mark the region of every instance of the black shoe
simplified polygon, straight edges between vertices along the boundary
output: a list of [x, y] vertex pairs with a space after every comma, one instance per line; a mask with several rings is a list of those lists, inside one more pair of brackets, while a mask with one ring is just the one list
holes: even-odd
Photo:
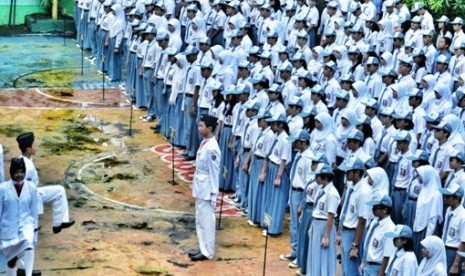
[[150, 129], [155, 130], [159, 130], [161, 128], [160, 125], [156, 125], [154, 126], [150, 126]]
[[18, 257], [16, 256], [14, 257], [10, 260], [7, 262], [7, 266], [12, 269], [15, 267], [18, 260]]
[[[19, 268], [17, 271], [17, 276], [25, 276], [26, 274], [24, 269]], [[34, 269], [32, 273], [33, 276], [38, 276], [42, 275], [41, 270], [36, 270]]]
[[207, 256], [206, 258], [202, 253], [198, 253], [200, 254], [195, 255], [191, 257], [190, 257], [192, 261], [199, 261], [208, 260]]
[[200, 250], [196, 249], [194, 250], [192, 250], [188, 252], [188, 256], [192, 258], [193, 257], [201, 253]]
[[186, 161], [192, 161], [196, 159], [196, 157], [191, 157], [187, 156], [183, 158], [185, 162]]
[[68, 228], [72, 226], [72, 224], [73, 226], [75, 222], [74, 220], [70, 220], [72, 221], [62, 223], [60, 226], [53, 227], [53, 233], [56, 234], [60, 233], [62, 229]]
[[154, 134], [158, 134], [161, 133], [160, 129], [157, 129], [153, 130]]

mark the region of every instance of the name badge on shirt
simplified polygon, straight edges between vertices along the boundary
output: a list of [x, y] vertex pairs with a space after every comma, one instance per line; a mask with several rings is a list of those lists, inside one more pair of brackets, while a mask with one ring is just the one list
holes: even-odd
[[355, 209], [354, 205], [350, 205], [349, 210], [351, 213], [354, 213]]
[[436, 168], [437, 167], [438, 168], [442, 168], [443, 162], [442, 161], [438, 161], [437, 164]]
[[397, 276], [398, 274], [398, 270], [394, 269], [391, 271], [391, 275], [393, 276]]
[[189, 83], [190, 85], [193, 84], [193, 78], [189, 78]]
[[302, 175], [302, 168], [298, 168], [298, 175]]
[[251, 135], [247, 134], [245, 140], [245, 141], [249, 141], [249, 136]]
[[312, 196], [314, 191], [314, 189], [308, 189], [307, 192], [308, 195]]
[[107, 28], [108, 24], [109, 23], [105, 22], [103, 23], [103, 27]]
[[168, 80], [171, 81], [173, 80], [173, 74], [169, 74], [171, 75], [168, 75]]
[[[433, 143], [427, 143], [427, 149], [431, 150], [433, 145], [431, 144]], [[465, 124], [464, 125], [465, 127]]]
[[406, 170], [402, 168], [400, 170], [400, 174], [401, 176], [405, 176], [406, 174]]
[[274, 155], [278, 155], [279, 153], [278, 149], [275, 149], [274, 151]]
[[417, 195], [419, 195], [420, 190], [421, 190], [419, 186], [420, 185], [416, 185], [413, 190], [413, 193]]
[[454, 237], [455, 235], [456, 230], [454, 228], [450, 227], [448, 233], [449, 236]]
[[315, 150], [319, 150], [321, 146], [321, 144], [317, 143], [316, 142], [315, 149]]
[[319, 202], [319, 207], [318, 205], [319, 209], [320, 210], [324, 210], [325, 204], [324, 202]]
[[379, 242], [377, 239], [374, 239], [372, 243], [372, 245], [374, 248], [378, 248]]
[[344, 150], [348, 149], [347, 148], [346, 142], [343, 142], [342, 145], [342, 149]]
[[147, 58], [147, 60], [150, 60], [148, 61], [152, 60], [152, 56], [150, 55], [148, 55]]
[[383, 106], [387, 106], [387, 100], [385, 99], [383, 99], [382, 104]]

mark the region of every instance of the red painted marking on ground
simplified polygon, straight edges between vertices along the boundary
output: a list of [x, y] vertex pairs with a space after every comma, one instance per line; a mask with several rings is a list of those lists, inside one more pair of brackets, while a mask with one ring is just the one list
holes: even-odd
[[[195, 161], [184, 161], [180, 156], [184, 151], [176, 149], [174, 151], [174, 166], [177, 178], [184, 182], [192, 183], [195, 172]], [[158, 155], [160, 155], [160, 159], [167, 164], [167, 167], [171, 168], [173, 158], [171, 144], [162, 144], [153, 147], [152, 151]], [[236, 208], [234, 204], [232, 204], [225, 200], [229, 194], [225, 193], [223, 200], [222, 215], [229, 216], [240, 216], [242, 212], [235, 209]], [[216, 213], [219, 213], [221, 204], [221, 192], [217, 198], [216, 209]]]

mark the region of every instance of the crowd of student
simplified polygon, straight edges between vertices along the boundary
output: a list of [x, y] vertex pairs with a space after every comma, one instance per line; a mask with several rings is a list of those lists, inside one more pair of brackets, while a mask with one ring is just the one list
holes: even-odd
[[465, 163], [464, 121], [465, 93], [465, 37], [462, 18], [449, 19], [445, 15], [435, 21], [423, 3], [415, 3], [410, 9], [401, 0], [371, 1], [342, 0], [326, 2], [323, 11], [318, 10], [314, 0], [224, 1], [186, 0], [142, 1], [80, 0], [76, 3], [76, 19], [78, 46], [90, 50], [98, 69], [114, 81], [124, 81], [126, 95], [133, 100], [134, 109], [148, 111], [141, 119], [145, 122], [157, 121], [154, 131], [170, 139], [173, 145], [186, 149], [185, 160], [194, 160], [201, 141], [197, 128], [199, 115], [209, 114], [218, 118], [219, 123], [215, 132], [221, 151], [220, 190], [236, 192], [229, 200], [242, 210], [250, 226], [264, 228], [264, 213], [273, 219], [263, 234], [273, 236], [282, 234], [286, 208], [290, 208], [291, 253], [280, 256], [302, 275], [334, 275], [336, 270], [336, 248], [340, 245], [342, 275], [376, 275], [381, 271], [388, 275], [441, 275], [461, 273], [462, 257], [455, 252], [465, 251], [465, 213], [463, 205], [465, 179], [462, 167]]

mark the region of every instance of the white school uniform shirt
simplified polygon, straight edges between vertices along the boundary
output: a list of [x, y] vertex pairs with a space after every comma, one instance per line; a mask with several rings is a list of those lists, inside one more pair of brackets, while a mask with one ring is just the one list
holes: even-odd
[[142, 65], [142, 67], [146, 68], [150, 68], [154, 69], [158, 54], [159, 49], [160, 49], [155, 39], [149, 43], [145, 53], [144, 58]]
[[381, 141], [381, 144], [380, 151], [383, 152], [388, 152], [390, 143], [391, 143], [392, 139], [396, 134], [397, 132], [393, 124], [390, 127], [386, 129], [384, 128], [386, 131], [385, 135], [384, 133], [384, 138], [381, 140], [382, 139], [377, 140], [377, 144], [378, 143]]
[[282, 93], [285, 104], [287, 107], [288, 100], [295, 96], [297, 96], [297, 88], [293, 82], [291, 78], [283, 84], [283, 91]]
[[242, 147], [244, 148], [251, 149], [256, 141], [259, 135], [261, 130], [258, 125], [258, 120], [256, 119], [252, 119], [248, 121], [248, 126], [244, 131], [244, 135], [242, 140], [241, 138]]
[[303, 119], [301, 116], [297, 115], [293, 117], [289, 116], [287, 119], [288, 123], [289, 131], [291, 135], [298, 133], [296, 132], [303, 128]]
[[446, 219], [451, 215], [448, 226], [448, 230], [444, 228], [443, 238], [445, 238], [445, 246], [453, 247], [458, 249], [461, 242], [465, 242], [465, 210], [463, 206], [459, 205], [456, 209], [452, 211], [451, 207], [447, 208], [446, 215], [444, 219], [444, 227], [446, 227]]
[[[449, 156], [453, 150], [453, 148], [451, 145], [450, 141], [448, 141], [442, 145], [439, 145], [438, 141], [436, 139], [435, 141], [432, 148], [429, 160], [430, 163], [437, 171], [440, 174], [445, 171], [449, 171], [450, 170], [449, 163]], [[433, 165], [433, 162], [435, 155], [436, 155], [436, 159]], [[436, 153], [437, 151], [437, 156]]]
[[[340, 202], [340, 198], [339, 194], [337, 190], [334, 186], [332, 182], [330, 182], [324, 188], [320, 187], [319, 192], [315, 200], [318, 199], [315, 203], [314, 209], [313, 210], [312, 217], [316, 219], [327, 219], [330, 213], [334, 215], [335, 219], [337, 216], [337, 210]], [[321, 192], [324, 194], [320, 197]]]
[[415, 168], [412, 174], [412, 178], [410, 181], [407, 192], [408, 192], [408, 197], [414, 198], [417, 199], [421, 191], [422, 187], [422, 183], [419, 182], [417, 177], [418, 175], [418, 174]]
[[253, 153], [258, 156], [265, 158], [266, 158], [271, 149], [271, 147], [276, 136], [271, 129], [271, 127], [269, 127], [262, 131], [257, 140], [254, 144]]
[[364, 250], [366, 250], [366, 259], [362, 261], [381, 263], [384, 257], [390, 257], [394, 253], [396, 249], [393, 243], [393, 238], [389, 238], [385, 237], [385, 233], [394, 232], [395, 230], [395, 225], [390, 216], [388, 216], [380, 221], [377, 217], [371, 221], [366, 233], [371, 233], [372, 229], [378, 223], [379, 225], [374, 229], [370, 240], [364, 240]]
[[305, 199], [306, 203], [310, 203], [314, 204], [318, 194], [319, 194], [320, 190], [320, 185], [317, 184], [314, 178], [316, 177], [314, 176], [316, 175], [312, 174], [312, 177], [309, 182], [306, 183], [305, 190], [306, 194]]
[[199, 95], [197, 105], [200, 108], [205, 108], [210, 109], [212, 104], [213, 97], [211, 92], [210, 85], [214, 83], [215, 82], [214, 78], [210, 76], [208, 79], [203, 78], [201, 82], [202, 83], [199, 91]]
[[433, 31], [435, 30], [434, 21], [434, 20], [431, 14], [427, 11], [424, 11], [426, 12], [422, 15], [421, 28], [422, 30], [431, 31], [431, 30]]
[[428, 46], [424, 46], [423, 50], [425, 54], [426, 60], [426, 71], [428, 72], [432, 72], [435, 56], [437, 51], [433, 44], [432, 44]]
[[426, 128], [426, 123], [423, 117], [426, 113], [424, 109], [420, 105], [413, 110], [412, 119], [414, 124], [414, 128], [413, 129], [415, 133], [420, 134], [424, 132]]
[[101, 4], [98, 0], [92, 0], [89, 12], [88, 21], [86, 22], [90, 22], [91, 18], [95, 18], [93, 19], [97, 20], [98, 14]]
[[[408, 188], [409, 183], [412, 176], [413, 170], [413, 168], [411, 162], [407, 157], [411, 154], [408, 150], [405, 154], [399, 154], [399, 160], [400, 163], [396, 165], [399, 166], [398, 173], [397, 175], [393, 176], [395, 179], [395, 187], [400, 188]], [[400, 159], [400, 157], [401, 155], [403, 159]]]
[[[293, 178], [292, 180], [291, 178], [291, 183], [293, 188], [305, 188], [306, 183], [307, 183], [312, 179], [314, 175], [312, 173], [311, 168], [312, 160], [309, 158], [313, 155], [309, 147], [308, 149], [301, 153], [299, 151], [295, 157], [296, 160], [300, 155], [301, 157], [293, 166], [295, 166], [295, 171]], [[294, 167], [292, 167], [290, 171], [291, 173], [294, 169]], [[289, 176], [292, 177], [292, 175]]]
[[336, 98], [335, 98], [334, 94], [336, 90], [340, 89], [340, 85], [338, 81], [337, 81], [335, 77], [332, 78], [332, 79], [328, 81], [324, 87], [323, 86], [326, 96], [326, 102], [328, 103], [328, 107], [333, 107], [335, 103]]
[[464, 55], [456, 56], [455, 55], [451, 57], [450, 64], [449, 72], [450, 72], [454, 81], [457, 81], [459, 76], [463, 73], [465, 72], [465, 59]]
[[220, 11], [216, 13], [214, 19], [213, 18], [212, 28], [215, 30], [217, 30], [221, 28], [224, 28], [225, 24], [226, 24], [227, 18], [226, 14], [221, 10]]
[[201, 75], [199, 66], [197, 66], [197, 62], [195, 62], [187, 66], [191, 67], [186, 76], [186, 78], [184, 82], [184, 86], [183, 92], [189, 94], [194, 94], [195, 87], [200, 87], [202, 79], [203, 79]]
[[195, 199], [208, 200], [215, 202], [218, 194], [219, 188], [220, 165], [221, 161], [221, 151], [215, 137], [210, 138], [206, 141], [203, 141], [197, 152], [196, 164], [195, 165], [196, 169], [193, 180], [192, 192]]
[[[366, 182], [361, 180], [355, 185], [350, 181], [346, 184], [348, 185], [347, 189], [346, 196], [342, 210], [346, 210], [343, 225], [348, 228], [356, 228], [358, 223], [358, 219], [361, 218], [368, 219], [371, 212], [371, 209], [368, 203], [372, 198], [372, 190], [370, 185]], [[349, 189], [353, 189], [353, 191], [349, 198], [346, 197], [349, 193]], [[340, 215], [343, 216], [343, 214]]]
[[291, 142], [287, 140], [288, 134], [284, 131], [283, 131], [275, 138], [278, 140], [274, 147], [273, 148], [270, 156], [269, 157], [270, 161], [274, 163], [275, 164], [280, 165], [281, 161], [285, 160], [287, 165], [288, 164], [292, 161], [292, 147]]
[[373, 98], [378, 98], [381, 96], [383, 85], [381, 76], [377, 73], [375, 72], [374, 74], [366, 76], [365, 78], [365, 82], [367, 86], [368, 92]]
[[225, 108], [225, 101], [221, 102], [219, 106], [217, 108], [212, 102], [212, 105], [209, 111], [209, 114], [219, 119]]
[[267, 107], [269, 103], [269, 98], [267, 94], [266, 90], [262, 89], [263, 90], [259, 91], [250, 97], [249, 100], [254, 100], [259, 101], [261, 105], [260, 110], [260, 112], [264, 112]]
[[376, 139], [381, 136], [383, 129], [384, 128], [382, 123], [378, 117], [376, 116], [372, 117], [374, 118], [370, 118], [371, 120], [371, 126], [373, 133], [373, 139]]
[[[391, 272], [389, 275], [386, 274], [386, 276], [405, 276], [417, 275], [418, 265], [417, 260], [415, 255], [413, 251], [407, 252], [403, 249], [400, 249], [393, 254], [389, 259], [389, 263], [387, 267], [385, 272], [387, 273], [387, 269], [389, 268], [392, 261], [394, 261]], [[397, 256], [397, 258], [394, 257]]]
[[[445, 183], [444, 188], [447, 188], [455, 184], [460, 186], [465, 189], [465, 172], [463, 169], [459, 169], [461, 170], [451, 172], [446, 179]], [[462, 201], [463, 203], [463, 198]]]

